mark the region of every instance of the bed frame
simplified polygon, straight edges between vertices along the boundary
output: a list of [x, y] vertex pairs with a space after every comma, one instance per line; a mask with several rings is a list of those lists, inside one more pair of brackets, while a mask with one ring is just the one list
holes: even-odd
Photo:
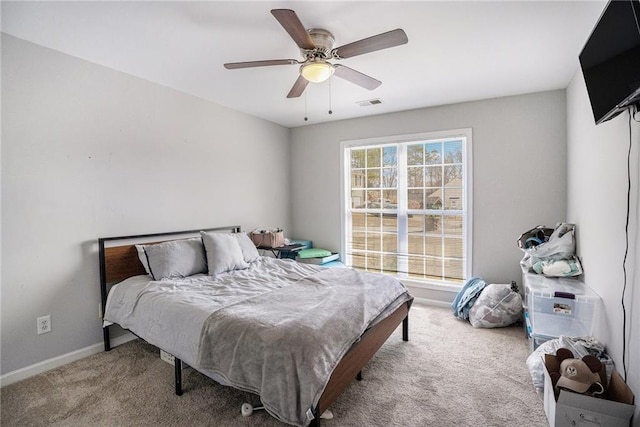
[[[362, 379], [361, 371], [398, 326], [402, 323], [402, 341], [408, 341], [408, 314], [411, 301], [404, 303], [387, 317], [366, 331], [344, 356], [334, 370], [325, 389], [313, 411], [315, 418], [310, 425], [315, 426], [320, 426], [320, 416], [335, 400], [354, 378]], [[104, 314], [108, 292], [111, 285], [133, 276], [146, 274], [144, 268], [139, 260], [135, 244], [146, 243], [153, 243], [198, 235], [200, 231], [231, 232], [241, 232], [241, 226], [230, 226], [172, 232], [102, 238], [98, 238], [99, 254], [100, 280], [102, 310]], [[175, 357], [175, 391], [176, 395], [182, 395], [182, 361]], [[105, 352], [111, 349], [109, 326], [103, 326], [103, 336]]]

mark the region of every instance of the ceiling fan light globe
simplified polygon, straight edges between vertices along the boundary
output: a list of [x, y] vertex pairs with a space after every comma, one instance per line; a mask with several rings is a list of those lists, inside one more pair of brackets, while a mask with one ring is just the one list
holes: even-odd
[[324, 62], [314, 62], [302, 66], [300, 72], [303, 77], [310, 82], [319, 83], [325, 81], [333, 75], [334, 69], [332, 65], [328, 63]]

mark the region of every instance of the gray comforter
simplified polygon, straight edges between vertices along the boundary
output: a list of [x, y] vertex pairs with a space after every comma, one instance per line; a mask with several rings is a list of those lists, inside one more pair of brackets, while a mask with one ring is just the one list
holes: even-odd
[[[307, 425], [312, 419], [311, 408], [316, 405], [334, 369], [342, 357], [373, 321], [382, 314], [412, 298], [399, 281], [389, 276], [342, 268], [326, 269], [298, 264], [285, 260], [263, 259], [249, 269], [228, 276], [194, 278], [177, 281], [150, 282], [135, 289], [122, 289], [111, 295], [105, 317], [130, 329], [153, 344], [173, 353], [187, 361], [194, 363], [194, 367], [234, 387], [259, 394], [262, 402], [269, 413], [284, 422], [296, 425]], [[176, 300], [179, 306], [196, 300], [196, 308], [183, 320], [179, 310], [174, 308]], [[182, 326], [179, 333], [166, 333], [170, 327], [158, 326], [158, 322], [171, 322]], [[144, 313], [149, 310], [162, 312], [162, 316]], [[173, 299], [173, 306], [165, 306]], [[191, 349], [185, 353], [184, 345]]]

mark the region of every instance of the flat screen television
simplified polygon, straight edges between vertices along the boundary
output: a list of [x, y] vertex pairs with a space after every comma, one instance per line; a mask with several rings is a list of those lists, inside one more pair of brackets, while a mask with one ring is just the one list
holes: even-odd
[[579, 58], [596, 124], [604, 122], [616, 116], [629, 107], [640, 102], [640, 0], [611, 0], [607, 5], [580, 54]]

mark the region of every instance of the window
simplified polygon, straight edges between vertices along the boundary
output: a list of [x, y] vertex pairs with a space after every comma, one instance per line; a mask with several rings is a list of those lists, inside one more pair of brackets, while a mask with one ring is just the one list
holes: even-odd
[[391, 273], [404, 277], [432, 281], [462, 283], [470, 275], [470, 198], [467, 192], [470, 188], [470, 161], [471, 129], [455, 131], [362, 141], [342, 142], [344, 198], [342, 247], [347, 265], [366, 270]]

